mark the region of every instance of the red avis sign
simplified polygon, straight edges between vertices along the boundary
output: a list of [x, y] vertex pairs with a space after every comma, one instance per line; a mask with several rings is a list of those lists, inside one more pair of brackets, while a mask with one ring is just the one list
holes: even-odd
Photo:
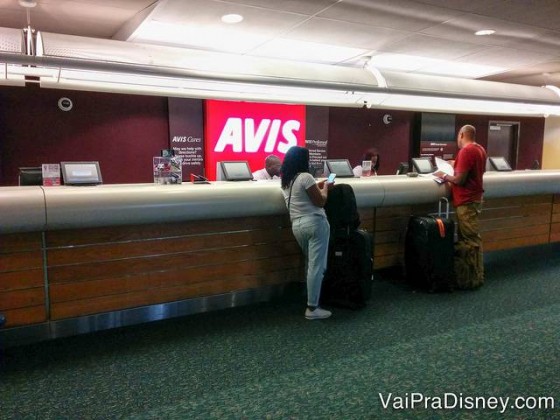
[[271, 154], [277, 155], [281, 161], [289, 148], [296, 145], [305, 146], [305, 105], [291, 105], [205, 100], [205, 174], [208, 179], [216, 180], [216, 162], [232, 160], [247, 160], [250, 166], [252, 172], [264, 168], [264, 159]]

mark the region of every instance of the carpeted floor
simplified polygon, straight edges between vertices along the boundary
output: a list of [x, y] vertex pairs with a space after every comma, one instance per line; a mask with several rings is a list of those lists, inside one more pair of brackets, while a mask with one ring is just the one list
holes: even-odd
[[[444, 294], [415, 293], [389, 273], [377, 273], [373, 298], [368, 307], [362, 311], [334, 310], [333, 318], [323, 321], [308, 321], [303, 318], [304, 296], [297, 292], [277, 301], [7, 349], [0, 373], [0, 418], [75, 419], [104, 418], [250, 419], [489, 418], [560, 418], [560, 245], [487, 253], [486, 258], [487, 284], [479, 291]], [[554, 408], [516, 409], [514, 399], [520, 395], [531, 406], [539, 404], [539, 397], [554, 397]], [[509, 396], [505, 410], [500, 404]]]

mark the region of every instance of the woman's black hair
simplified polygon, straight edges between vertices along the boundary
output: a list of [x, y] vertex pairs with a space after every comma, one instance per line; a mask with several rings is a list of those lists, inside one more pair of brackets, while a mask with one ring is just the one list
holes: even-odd
[[362, 161], [367, 161], [371, 160], [374, 156], [377, 156], [377, 159], [376, 163], [372, 168], [372, 170], [378, 171], [380, 163], [380, 156], [376, 149], [373, 148], [366, 151], [362, 159]]
[[297, 174], [303, 172], [309, 172], [309, 150], [306, 148], [298, 146], [292, 146], [287, 152], [283, 160], [281, 168], [281, 185], [283, 189], [288, 188], [290, 184]]

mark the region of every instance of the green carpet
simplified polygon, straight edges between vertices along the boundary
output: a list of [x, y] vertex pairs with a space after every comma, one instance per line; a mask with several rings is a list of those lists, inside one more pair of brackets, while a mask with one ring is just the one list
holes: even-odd
[[[490, 253], [486, 255], [486, 285], [478, 291], [446, 294], [415, 293], [389, 273], [377, 273], [373, 297], [368, 307], [361, 311], [335, 310], [332, 318], [324, 321], [308, 321], [303, 318], [304, 300], [300, 292], [276, 301], [7, 349], [0, 376], [0, 418], [79, 419], [99, 418], [256, 419], [511, 418], [560, 418], [560, 245]], [[529, 410], [512, 408], [514, 397], [554, 397], [555, 408]], [[506, 410], [467, 406], [477, 398], [510, 398]], [[400, 409], [399, 403], [421, 396], [432, 398], [431, 403]], [[438, 397], [444, 404], [446, 396], [450, 409], [437, 408]]]

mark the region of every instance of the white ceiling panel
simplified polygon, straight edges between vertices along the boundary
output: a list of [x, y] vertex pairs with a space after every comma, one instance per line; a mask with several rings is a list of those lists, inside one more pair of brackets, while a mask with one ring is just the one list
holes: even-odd
[[462, 13], [443, 8], [431, 6], [412, 1], [404, 0], [397, 2], [390, 0], [378, 0], [374, 1], [366, 0], [350, 0], [339, 3], [319, 14], [320, 17], [340, 20], [368, 25], [402, 30], [405, 29], [412, 32], [420, 30], [446, 21], [462, 14]]
[[313, 62], [325, 64], [334, 64], [342, 62], [346, 60], [350, 57], [355, 57], [368, 53], [368, 51], [361, 49], [337, 46], [304, 41], [297, 41], [289, 39], [278, 38], [266, 43], [255, 50], [251, 51], [251, 55], [264, 57], [279, 58], [307, 62]]
[[[534, 80], [535, 85], [542, 83], [543, 77], [537, 70], [544, 63], [551, 63], [550, 75], [560, 73], [560, 0], [256, 0], [37, 0], [38, 5], [30, 10], [31, 26], [40, 31], [105, 39], [115, 38], [169, 45], [179, 45], [193, 48], [322, 63], [342, 63], [346, 66], [364, 66], [363, 56], [384, 53], [405, 54], [425, 58], [454, 60], [483, 66], [504, 67], [511, 70], [490, 77], [494, 80]], [[21, 29], [27, 25], [26, 9], [20, 6], [18, 0], [0, 0], [0, 27]], [[237, 25], [224, 25], [219, 18], [226, 13], [239, 13], [245, 19]], [[474, 37], [474, 30], [488, 28], [498, 31], [494, 36]], [[419, 68], [415, 71], [436, 70], [438, 66]], [[147, 8], [157, 5], [153, 10]]]
[[240, 27], [248, 31], [256, 29], [274, 32], [287, 29], [306, 20], [310, 16], [300, 14], [282, 11], [278, 11], [257, 7], [210, 0], [187, 0], [183, 1], [171, 1], [164, 3], [157, 9], [150, 18], [159, 22], [186, 25], [194, 25], [198, 26], [209, 25], [213, 26], [224, 25], [219, 18], [226, 14], [241, 14], [245, 19], [240, 23], [236, 25], [227, 25]]
[[542, 63], [550, 62], [555, 60], [554, 56], [536, 52], [522, 51], [514, 49], [501, 47], [488, 47], [486, 50], [467, 55], [457, 60], [466, 63], [483, 64], [503, 67], [507, 69], [514, 69], [520, 66], [531, 66]]
[[448, 8], [452, 10], [483, 14], [488, 9], [492, 9], [498, 7], [504, 7], [504, 0], [418, 0], [418, 3]]
[[[420, 31], [424, 34], [476, 44], [493, 45], [505, 45], [530, 39], [541, 36], [546, 30], [525, 25], [510, 25], [512, 23], [497, 19], [485, 17], [468, 13], [440, 24]], [[477, 30], [493, 29], [497, 32], [490, 36], [478, 36], [474, 34]]]
[[486, 48], [485, 46], [430, 36], [420, 34], [416, 34], [407, 38], [388, 45], [383, 51], [402, 54], [422, 56], [443, 59], [452, 59], [477, 52]]
[[339, 2], [339, 0], [307, 0], [303, 1], [299, 0], [227, 0], [227, 3], [231, 3], [241, 5], [255, 6], [267, 9], [310, 15], [314, 15], [331, 6]]
[[547, 54], [554, 55], [560, 58], [560, 32], [549, 31], [539, 35], [538, 37], [525, 40], [513, 41], [506, 45], [521, 50], [525, 50], [538, 52]]
[[410, 32], [401, 31], [385, 28], [321, 18], [313, 18], [286, 34], [285, 36], [291, 39], [296, 39], [311, 42], [326, 43], [334, 45], [360, 48], [372, 50], [379, 49], [392, 42], [409, 36]]
[[487, 7], [483, 8], [482, 13], [487, 16], [498, 18], [503, 20], [556, 30], [560, 30], [560, 3], [556, 0], [539, 0], [535, 1], [521, 0], [506, 0], [499, 2], [495, 2], [489, 3]]

